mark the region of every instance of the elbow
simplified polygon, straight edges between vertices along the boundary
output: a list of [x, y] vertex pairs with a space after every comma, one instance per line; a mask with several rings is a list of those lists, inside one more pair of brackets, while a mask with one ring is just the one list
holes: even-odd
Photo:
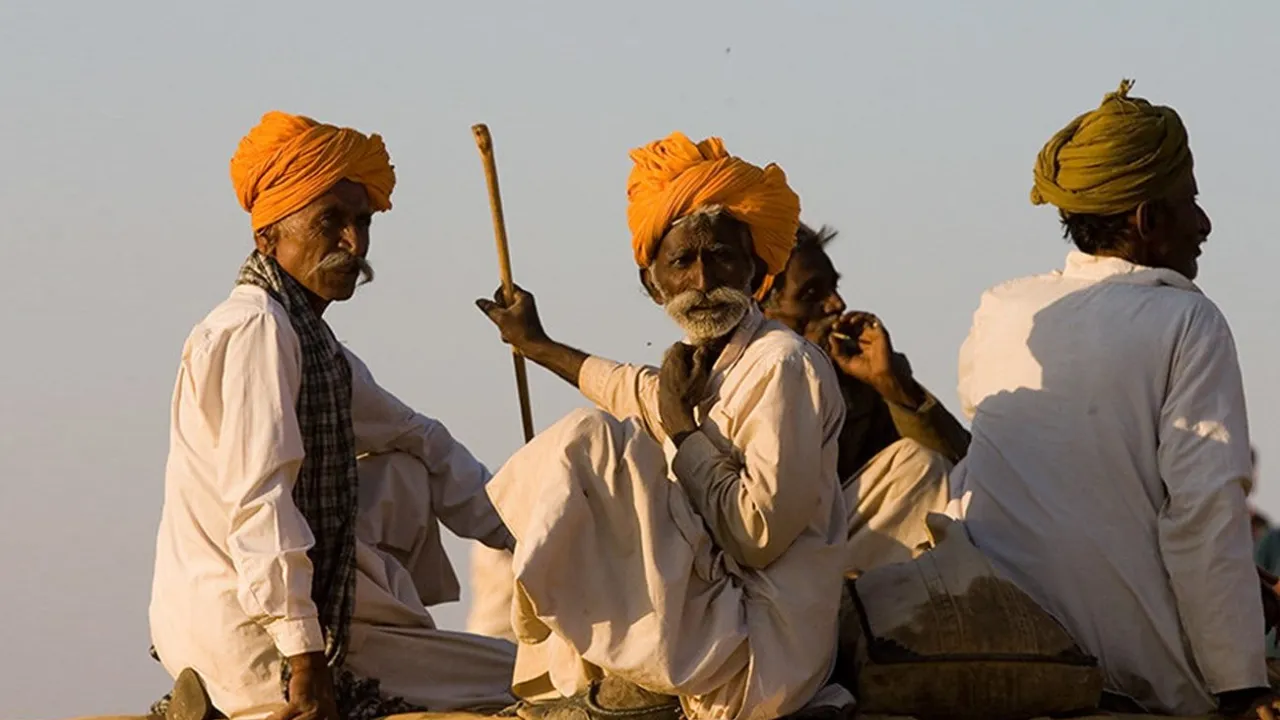
[[735, 559], [741, 565], [747, 568], [758, 570], [762, 570], [768, 567], [782, 555], [782, 551], [776, 551], [771, 548], [750, 547], [752, 548], [743, 548]]
[[748, 534], [744, 536], [731, 539], [725, 549], [738, 564], [744, 567], [757, 570], [765, 569], [778, 559], [786, 550], [790, 546], [790, 542], [782, 543], [771, 537], [769, 529], [765, 528], [763, 532], [757, 535]]

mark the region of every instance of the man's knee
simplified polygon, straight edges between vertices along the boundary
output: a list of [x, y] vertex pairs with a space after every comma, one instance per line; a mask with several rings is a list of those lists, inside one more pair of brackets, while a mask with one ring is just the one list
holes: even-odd
[[904, 469], [909, 468], [917, 470], [922, 477], [945, 477], [951, 471], [954, 466], [945, 456], [927, 447], [915, 440], [905, 438], [897, 441], [886, 448], [883, 453], [891, 455], [890, 464]]
[[942, 455], [911, 439], [902, 439], [893, 443], [872, 458], [847, 485], [848, 491], [856, 493], [855, 504], [862, 497], [891, 498], [927, 496], [947, 492], [949, 475], [953, 467], [952, 463]]
[[593, 441], [610, 441], [619, 421], [606, 412], [597, 408], [578, 408], [567, 414], [557, 425], [571, 437], [587, 439]]

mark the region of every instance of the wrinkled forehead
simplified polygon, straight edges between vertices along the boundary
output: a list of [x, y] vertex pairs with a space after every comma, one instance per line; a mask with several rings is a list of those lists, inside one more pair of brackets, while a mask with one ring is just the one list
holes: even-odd
[[340, 209], [354, 215], [368, 214], [372, 212], [372, 205], [369, 194], [364, 185], [350, 180], [342, 179], [327, 192], [318, 198], [313, 204], [327, 208]]
[[746, 250], [750, 249], [750, 235], [749, 228], [718, 206], [702, 207], [675, 221], [664, 236], [658, 249], [659, 256], [680, 253], [695, 249], [703, 249], [720, 245], [728, 245]]

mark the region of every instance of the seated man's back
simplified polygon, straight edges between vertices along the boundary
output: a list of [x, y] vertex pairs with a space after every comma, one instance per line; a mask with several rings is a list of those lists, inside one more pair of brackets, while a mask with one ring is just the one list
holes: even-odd
[[[1215, 707], [1214, 695], [1267, 685], [1262, 656], [1260, 598], [1252, 562], [1245, 491], [1250, 472], [1248, 432], [1240, 373], [1231, 334], [1223, 314], [1193, 284], [1199, 245], [1209, 233], [1208, 220], [1195, 204], [1189, 155], [1184, 166], [1175, 164], [1180, 182], [1128, 213], [1121, 207], [1079, 210], [1080, 197], [1053, 197], [1076, 244], [1063, 271], [1008, 282], [985, 293], [960, 357], [960, 397], [974, 432], [968, 456], [953, 472], [952, 482], [972, 537], [998, 568], [1058, 618], [1087, 650], [1099, 657], [1110, 691], [1131, 697], [1149, 710], [1185, 714], [1206, 713]], [[1120, 93], [1105, 101], [1099, 115], [1115, 103], [1129, 120], [1167, 109], [1137, 104]], [[1157, 233], [1169, 233], [1183, 207], [1200, 221], [1192, 240]], [[1151, 251], [1156, 236], [1182, 254]], [[1102, 238], [1099, 228], [1110, 223], [1115, 233]], [[1078, 122], [1067, 130], [1087, 135]], [[1045, 150], [1062, 149], [1058, 137]], [[1061, 178], [1071, 169], [1063, 160]]]

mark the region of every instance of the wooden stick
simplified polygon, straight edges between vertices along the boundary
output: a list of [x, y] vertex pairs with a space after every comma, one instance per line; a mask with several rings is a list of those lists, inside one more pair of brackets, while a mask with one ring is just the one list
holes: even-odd
[[[476, 124], [471, 128], [483, 162], [492, 214], [501, 280], [507, 305], [515, 301], [515, 288], [512, 275], [508, 244], [492, 139], [486, 124]], [[524, 357], [513, 347], [513, 360], [525, 442], [531, 441], [534, 435], [534, 428], [528, 386], [527, 371]]]

